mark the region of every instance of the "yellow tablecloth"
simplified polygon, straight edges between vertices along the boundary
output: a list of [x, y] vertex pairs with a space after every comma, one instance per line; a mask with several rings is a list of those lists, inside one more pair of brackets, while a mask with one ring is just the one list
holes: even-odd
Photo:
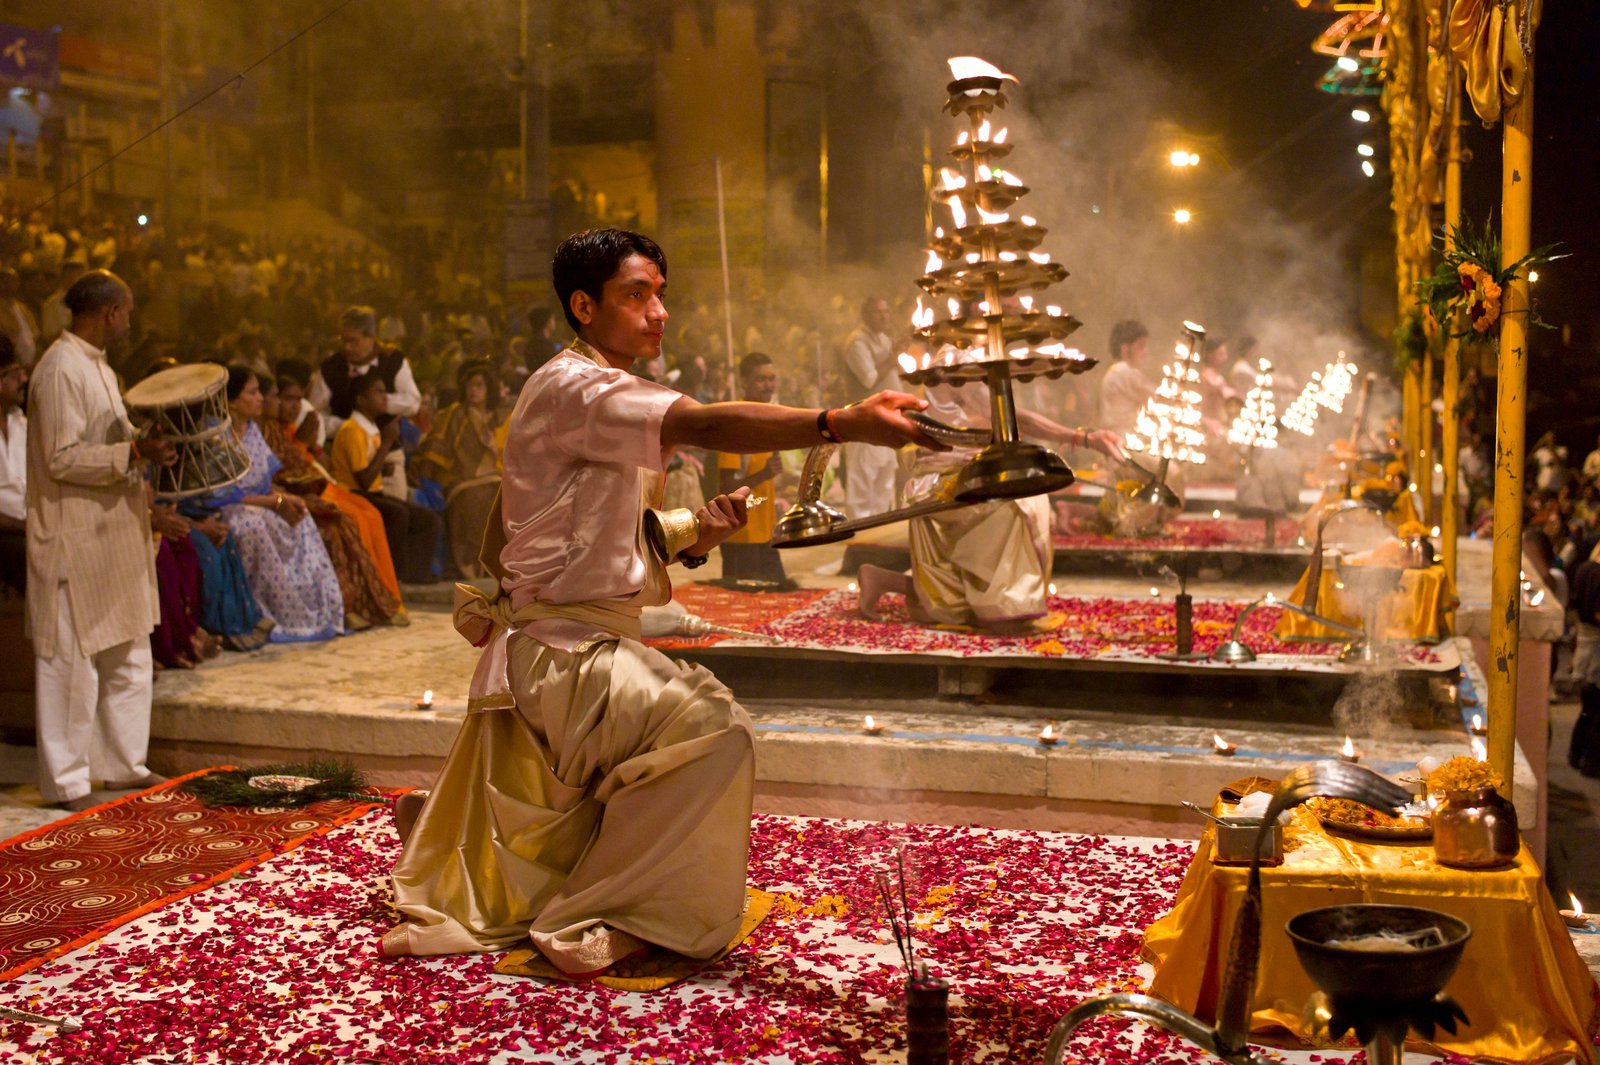
[[[1437, 642], [1454, 634], [1454, 614], [1459, 602], [1455, 589], [1442, 565], [1436, 564], [1425, 569], [1406, 570], [1396, 591], [1386, 598], [1380, 611], [1379, 621], [1385, 636], [1390, 639]], [[1334, 568], [1326, 565], [1322, 571], [1316, 611], [1331, 620], [1357, 628], [1363, 626], [1363, 617], [1354, 596], [1341, 588]], [[1290, 611], [1284, 611], [1274, 631], [1280, 639], [1338, 640], [1342, 635], [1321, 624]], [[1310, 573], [1309, 566], [1288, 596], [1289, 601], [1305, 607]]]
[[[1569, 1054], [1590, 1062], [1600, 991], [1575, 949], [1529, 850], [1524, 847], [1514, 868], [1470, 873], [1437, 865], [1430, 845], [1412, 846], [1358, 843], [1327, 834], [1303, 806], [1286, 832], [1286, 864], [1263, 870], [1263, 938], [1258, 980], [1252, 1006], [1252, 1032], [1260, 1036], [1308, 1039], [1300, 1012], [1315, 988], [1301, 969], [1284, 926], [1296, 913], [1333, 905], [1363, 902], [1423, 906], [1464, 919], [1474, 930], [1448, 991], [1465, 1009], [1470, 1021], [1453, 1036], [1440, 1032], [1433, 1044], [1415, 1042], [1412, 1049], [1466, 1055], [1480, 1062], [1544, 1064], [1566, 1061]], [[1247, 869], [1212, 864], [1212, 832], [1206, 831], [1170, 912], [1145, 931], [1144, 957], [1156, 967], [1149, 992], [1213, 1022], [1235, 919], [1246, 890]]]

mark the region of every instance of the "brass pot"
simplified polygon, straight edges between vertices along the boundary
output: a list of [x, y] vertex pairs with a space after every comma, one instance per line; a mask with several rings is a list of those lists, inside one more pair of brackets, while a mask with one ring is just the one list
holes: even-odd
[[1520, 848], [1520, 838], [1515, 807], [1493, 788], [1485, 786], [1474, 789], [1449, 792], [1432, 814], [1433, 842], [1436, 858], [1443, 865], [1471, 869], [1500, 867], [1516, 862]]

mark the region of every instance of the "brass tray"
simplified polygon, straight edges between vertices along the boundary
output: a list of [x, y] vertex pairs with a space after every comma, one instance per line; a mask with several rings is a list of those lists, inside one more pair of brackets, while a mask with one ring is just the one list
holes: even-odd
[[1414, 827], [1396, 826], [1358, 825], [1332, 819], [1319, 813], [1317, 817], [1324, 829], [1331, 833], [1369, 842], [1401, 843], [1426, 841], [1432, 839], [1433, 831], [1431, 824]]

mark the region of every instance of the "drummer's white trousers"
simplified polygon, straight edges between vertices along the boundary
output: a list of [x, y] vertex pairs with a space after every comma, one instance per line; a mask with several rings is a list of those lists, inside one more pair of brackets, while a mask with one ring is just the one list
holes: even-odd
[[58, 585], [56, 654], [52, 659], [36, 658], [36, 716], [40, 790], [46, 802], [62, 802], [85, 796], [92, 790], [91, 776], [110, 782], [131, 781], [145, 776], [150, 725], [153, 667], [148, 637], [120, 644], [92, 656], [83, 655], [78, 644], [66, 583]]

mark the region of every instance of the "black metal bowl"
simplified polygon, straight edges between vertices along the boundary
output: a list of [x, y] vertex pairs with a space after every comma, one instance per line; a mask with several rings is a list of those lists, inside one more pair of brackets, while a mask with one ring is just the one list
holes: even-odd
[[[1386, 1005], [1429, 1000], [1441, 992], [1454, 973], [1472, 929], [1457, 917], [1424, 908], [1375, 904], [1350, 904], [1302, 912], [1288, 921], [1287, 931], [1302, 967], [1319, 988], [1338, 1001]], [[1329, 941], [1348, 940], [1382, 932], [1413, 933], [1437, 927], [1443, 941], [1411, 950], [1375, 951], [1330, 945]]]

